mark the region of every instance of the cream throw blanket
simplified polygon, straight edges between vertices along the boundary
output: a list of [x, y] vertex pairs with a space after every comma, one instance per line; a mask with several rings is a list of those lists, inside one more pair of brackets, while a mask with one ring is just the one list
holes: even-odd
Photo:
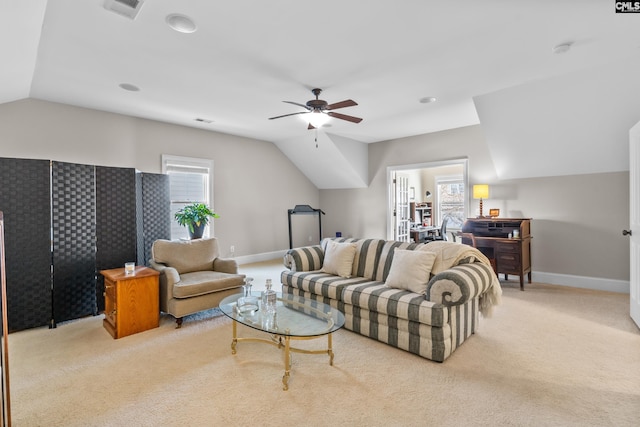
[[[470, 257], [474, 257], [477, 262], [483, 263], [491, 267], [489, 259], [481, 252], [477, 249], [471, 246], [458, 243], [443, 241], [435, 241], [427, 244], [419, 249], [422, 250], [436, 253], [436, 257], [431, 273], [435, 275], [457, 265], [463, 260]], [[489, 288], [485, 294], [480, 297], [480, 311], [484, 317], [491, 317], [493, 311], [493, 307], [501, 303], [502, 290], [497, 275], [491, 274], [492, 279]]]

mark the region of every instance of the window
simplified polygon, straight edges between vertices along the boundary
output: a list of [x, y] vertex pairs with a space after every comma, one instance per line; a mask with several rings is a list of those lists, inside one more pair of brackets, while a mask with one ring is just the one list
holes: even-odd
[[[196, 202], [204, 203], [213, 208], [212, 188], [213, 174], [213, 161], [207, 159], [203, 159], [163, 155], [162, 158], [162, 171], [169, 176], [170, 183], [171, 215], [171, 238], [175, 239], [188, 238], [187, 228], [179, 225], [174, 218], [174, 214], [179, 210], [188, 204]], [[210, 221], [209, 225], [205, 231], [204, 237], [212, 234], [209, 229], [214, 223]]]
[[436, 196], [437, 208], [437, 217], [441, 225], [444, 218], [448, 218], [447, 228], [457, 229], [461, 229], [465, 219], [464, 207], [465, 195], [465, 188], [463, 176], [448, 176], [436, 177], [436, 184], [437, 192]]

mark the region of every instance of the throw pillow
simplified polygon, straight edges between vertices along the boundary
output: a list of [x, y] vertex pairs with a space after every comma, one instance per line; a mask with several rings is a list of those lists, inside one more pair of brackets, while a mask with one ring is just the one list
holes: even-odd
[[356, 243], [340, 243], [333, 241], [329, 241], [327, 244], [323, 265], [321, 271], [325, 273], [337, 275], [341, 277], [348, 278], [352, 277], [352, 268], [356, 250]]
[[425, 294], [430, 277], [431, 270], [436, 257], [436, 253], [419, 250], [403, 250], [395, 249], [390, 269], [385, 283], [388, 287], [402, 289], [421, 294]]

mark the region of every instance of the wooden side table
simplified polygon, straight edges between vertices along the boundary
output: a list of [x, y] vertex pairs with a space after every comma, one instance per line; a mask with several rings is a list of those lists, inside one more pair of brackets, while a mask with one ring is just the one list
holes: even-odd
[[143, 266], [137, 266], [132, 274], [125, 274], [125, 268], [119, 268], [99, 271], [105, 277], [105, 318], [102, 326], [116, 339], [140, 332], [158, 327], [160, 314], [159, 305], [159, 272]]

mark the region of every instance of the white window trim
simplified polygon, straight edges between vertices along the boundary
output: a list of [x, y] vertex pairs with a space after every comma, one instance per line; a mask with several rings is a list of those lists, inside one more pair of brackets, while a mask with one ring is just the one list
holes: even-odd
[[[162, 164], [162, 173], [167, 175], [168, 165], [175, 164], [188, 167], [208, 169], [209, 173], [208, 172], [209, 179], [207, 193], [208, 198], [207, 203], [210, 208], [215, 212], [214, 201], [214, 161], [210, 159], [197, 158], [162, 154], [161, 158]], [[209, 222], [210, 235], [214, 235], [214, 227], [213, 220]]]
[[167, 174], [167, 165], [174, 163], [177, 163], [181, 165], [201, 168], [205, 168], [209, 170], [208, 197], [208, 205], [214, 210], [213, 204], [214, 198], [214, 179], [213, 174], [214, 168], [214, 164], [213, 160], [207, 159], [187, 157], [162, 154], [162, 173]]

